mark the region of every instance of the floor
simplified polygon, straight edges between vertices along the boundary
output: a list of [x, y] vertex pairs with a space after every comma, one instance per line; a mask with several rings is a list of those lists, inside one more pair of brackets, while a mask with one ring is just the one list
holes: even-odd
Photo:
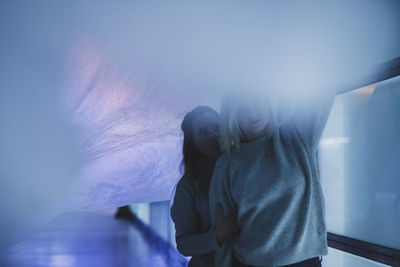
[[115, 219], [112, 211], [91, 213], [89, 212], [67, 213], [59, 216], [25, 239], [9, 248], [0, 263], [1, 267], [51, 267], [86, 267], [90, 266], [103, 267], [115, 267], [148, 266], [152, 267], [175, 266], [187, 266], [187, 259], [178, 253], [175, 248], [165, 241], [150, 228], [137, 219], [133, 222]]
[[[57, 217], [39, 229], [23, 240], [8, 248], [5, 253], [0, 259], [0, 267], [89, 267], [93, 266], [100, 267], [182, 267], [187, 265], [188, 260], [177, 252], [173, 246], [139, 219], [130, 221], [124, 220], [118, 220], [114, 218], [115, 210], [109, 210], [100, 212], [82, 212], [66, 213]], [[323, 267], [364, 267], [387, 266], [372, 261], [329, 248], [329, 254], [323, 258]]]

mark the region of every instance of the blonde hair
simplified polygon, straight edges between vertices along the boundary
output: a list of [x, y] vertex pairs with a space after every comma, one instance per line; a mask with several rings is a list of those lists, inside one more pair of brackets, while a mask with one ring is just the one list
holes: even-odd
[[276, 126], [276, 122], [274, 109], [271, 99], [264, 93], [257, 92], [256, 94], [247, 94], [245, 95], [230, 91], [225, 93], [223, 97], [221, 106], [220, 115], [221, 120], [220, 127], [220, 146], [222, 151], [230, 153], [235, 152], [240, 152], [240, 139], [242, 135], [238, 122], [239, 107], [243, 104], [243, 98], [247, 99], [251, 97], [260, 97], [259, 99], [264, 101], [269, 117], [268, 125], [267, 126], [269, 130]]

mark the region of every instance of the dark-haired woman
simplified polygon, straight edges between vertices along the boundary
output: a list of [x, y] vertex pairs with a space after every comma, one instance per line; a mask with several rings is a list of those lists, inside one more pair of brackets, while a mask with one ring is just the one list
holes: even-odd
[[223, 216], [223, 212], [222, 208], [217, 207], [217, 221], [215, 229], [211, 227], [208, 196], [209, 187], [215, 163], [217, 159], [221, 154], [219, 146], [219, 116], [217, 112], [211, 108], [206, 106], [198, 106], [190, 112], [186, 114], [181, 125], [182, 130], [184, 134], [183, 151], [183, 160], [184, 174], [177, 185], [173, 204], [171, 208], [171, 216], [175, 224], [177, 248], [179, 252], [185, 256], [192, 256], [189, 265], [190, 267], [205, 266], [209, 267], [214, 265], [214, 252], [223, 241], [235, 235], [238, 230], [235, 218], [237, 216]]

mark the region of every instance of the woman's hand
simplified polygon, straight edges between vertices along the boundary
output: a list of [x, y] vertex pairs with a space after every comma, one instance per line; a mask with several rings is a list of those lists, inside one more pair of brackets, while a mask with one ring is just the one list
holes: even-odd
[[217, 204], [216, 215], [216, 238], [218, 243], [220, 244], [227, 239], [236, 235], [239, 231], [239, 227], [237, 223], [236, 222], [236, 215], [234, 215], [224, 216], [224, 212], [223, 207], [220, 203]]

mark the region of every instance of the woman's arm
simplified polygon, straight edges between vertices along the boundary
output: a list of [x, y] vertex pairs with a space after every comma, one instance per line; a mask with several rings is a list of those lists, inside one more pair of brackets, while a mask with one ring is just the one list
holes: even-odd
[[301, 140], [307, 149], [312, 151], [316, 151], [331, 110], [333, 105], [336, 94], [336, 89], [332, 88], [324, 88], [326, 89], [304, 91], [304, 94], [296, 99], [291, 100], [293, 106], [289, 121], [295, 128]]
[[[209, 207], [211, 219], [211, 224], [215, 227], [217, 223], [217, 218], [218, 214], [219, 214], [220, 221], [224, 221], [229, 222], [227, 217], [231, 216], [235, 216], [237, 212], [237, 207], [230, 193], [228, 171], [228, 163], [229, 165], [228, 156], [225, 154], [219, 158], [215, 166], [213, 174], [210, 185], [209, 196]], [[218, 211], [223, 212], [223, 214], [218, 213]]]
[[236, 218], [237, 210], [230, 195], [230, 189], [227, 187], [229, 183], [227, 175], [228, 167], [228, 162], [227, 155], [223, 155], [218, 160], [214, 169], [213, 175], [210, 186], [209, 197], [210, 212], [212, 228], [217, 228], [217, 216], [219, 223], [222, 221], [221, 217], [226, 220], [222, 224], [226, 223], [230, 225], [229, 228], [234, 229], [233, 223], [237, 226], [236, 231], [234, 230], [225, 232], [221, 238], [221, 246], [216, 250], [215, 259], [215, 266], [225, 267], [226, 266], [230, 266], [231, 262], [233, 245], [234, 239], [231, 237], [234, 237], [239, 229], [236, 224], [236, 220], [231, 219]]
[[194, 193], [189, 184], [185, 181], [181, 180], [176, 189], [176, 191], [173, 204], [170, 211], [171, 212], [171, 216], [175, 224], [177, 249], [183, 256], [192, 256], [205, 254], [215, 250], [218, 246], [215, 231], [212, 226], [209, 231], [205, 233], [201, 233], [200, 222], [195, 204]]
[[239, 231], [239, 227], [236, 221], [237, 214], [233, 214], [225, 216], [224, 210], [222, 205], [219, 203], [217, 204], [216, 215], [216, 219], [215, 232], [217, 241], [220, 246], [225, 240], [226, 240], [235, 236], [236, 236]]

